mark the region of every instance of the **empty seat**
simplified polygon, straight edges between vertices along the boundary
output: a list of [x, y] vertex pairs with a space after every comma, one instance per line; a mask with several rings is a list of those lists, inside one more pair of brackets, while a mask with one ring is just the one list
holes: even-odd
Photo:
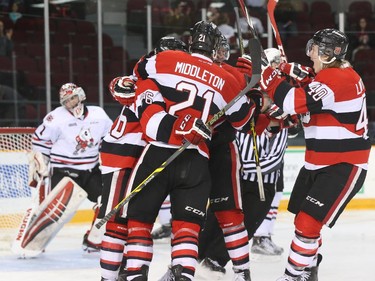
[[359, 49], [355, 56], [355, 62], [363, 61], [364, 62], [373, 62], [375, 59], [375, 49], [361, 49], [360, 51]]
[[69, 73], [53, 73], [51, 76], [51, 83], [54, 87], [59, 88], [64, 84], [70, 82], [70, 77]]
[[95, 35], [77, 34], [71, 37], [71, 42], [76, 45], [84, 46], [88, 46], [90, 47], [96, 45], [97, 45], [97, 38]]
[[327, 12], [332, 13], [332, 9], [330, 3], [326, 1], [315, 1], [311, 3], [310, 9], [311, 13]]
[[98, 74], [98, 61], [94, 60], [89, 60], [85, 62], [85, 65], [86, 73], [91, 74]]
[[57, 31], [59, 32], [63, 32], [71, 34], [75, 34], [76, 32], [76, 22], [72, 20], [68, 20], [62, 19], [58, 21], [57, 22]]
[[0, 70], [3, 71], [7, 71], [5, 72], [10, 71], [8, 72], [12, 71], [12, 60], [10, 58], [6, 57], [0, 56]]
[[50, 53], [52, 58], [65, 58], [69, 56], [68, 52], [68, 48], [66, 46], [58, 44], [51, 44], [50, 47]]
[[96, 34], [96, 29], [93, 23], [88, 21], [77, 21], [76, 24], [76, 30], [78, 34]]
[[54, 44], [61, 45], [68, 45], [71, 41], [71, 36], [67, 33], [59, 32], [57, 32], [51, 36], [51, 40]]
[[35, 58], [27, 57], [18, 57], [16, 61], [17, 69], [20, 70], [21, 70], [27, 73], [36, 72], [38, 71], [38, 66], [37, 62]]
[[34, 72], [30, 72], [32, 73], [28, 73], [26, 77], [27, 79], [27, 83], [29, 86], [33, 86], [38, 88], [42, 88], [45, 87], [45, 75], [44, 73]]
[[113, 42], [112, 38], [108, 35], [109, 34], [103, 33], [102, 42], [103, 40], [103, 47], [109, 47], [113, 46]]
[[27, 47], [27, 54], [31, 57], [36, 58], [40, 58], [45, 57], [45, 50], [44, 45], [40, 44], [29, 44]]

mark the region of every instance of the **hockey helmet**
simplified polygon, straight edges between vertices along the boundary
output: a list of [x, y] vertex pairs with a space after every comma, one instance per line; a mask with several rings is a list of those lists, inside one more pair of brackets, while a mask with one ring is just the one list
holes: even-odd
[[190, 49], [192, 52], [197, 51], [205, 52], [211, 55], [215, 52], [220, 39], [221, 34], [217, 27], [214, 23], [205, 21], [198, 21], [191, 30], [191, 38]]
[[[60, 100], [60, 104], [70, 111], [76, 118], [82, 116], [84, 110], [82, 101], [86, 100], [86, 96], [84, 90], [80, 87], [73, 83], [67, 83], [62, 85], [59, 91]], [[76, 103], [72, 104], [71, 102], [73, 97], [77, 97], [77, 99]]]
[[188, 48], [186, 44], [181, 40], [171, 36], [165, 36], [160, 39], [156, 45], [155, 49], [154, 50], [155, 54], [167, 50], [180, 50], [186, 52], [188, 52]]
[[264, 52], [270, 65], [272, 65], [272, 63], [275, 63], [278, 67], [281, 62], [281, 53], [279, 49], [273, 48], [268, 48], [264, 50]]
[[215, 61], [220, 63], [229, 59], [230, 55], [230, 46], [227, 39], [224, 35], [220, 35], [220, 39], [217, 45], [216, 51], [214, 59]]
[[306, 46], [306, 54], [309, 56], [311, 50], [313, 45], [318, 45], [318, 52], [319, 56], [326, 55], [328, 58], [328, 63], [333, 62], [335, 59], [342, 60], [344, 59], [347, 52], [348, 47], [349, 43], [348, 37], [342, 32], [336, 29], [329, 28], [323, 29], [318, 31], [314, 34], [312, 39], [309, 40]]

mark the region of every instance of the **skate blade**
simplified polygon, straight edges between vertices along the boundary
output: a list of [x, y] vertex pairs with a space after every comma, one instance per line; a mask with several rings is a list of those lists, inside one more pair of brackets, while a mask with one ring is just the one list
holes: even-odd
[[253, 262], [277, 262], [281, 260], [282, 259], [282, 255], [264, 255], [260, 254], [252, 253], [250, 255], [250, 260]]
[[196, 274], [194, 275], [198, 278], [199, 276], [199, 280], [223, 280], [223, 279], [225, 276], [225, 274], [221, 272], [213, 271], [199, 264], [198, 263], [196, 270]]

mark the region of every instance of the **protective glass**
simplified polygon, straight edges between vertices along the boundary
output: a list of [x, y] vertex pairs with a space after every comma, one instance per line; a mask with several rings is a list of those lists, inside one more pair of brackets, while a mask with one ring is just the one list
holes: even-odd
[[314, 44], [314, 40], [312, 39], [311, 39], [307, 42], [306, 47], [306, 55], [309, 56], [310, 56], [310, 53]]

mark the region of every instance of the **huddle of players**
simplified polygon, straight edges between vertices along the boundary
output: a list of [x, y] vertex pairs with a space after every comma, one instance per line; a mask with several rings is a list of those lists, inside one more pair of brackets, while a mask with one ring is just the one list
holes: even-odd
[[[220, 56], [219, 47], [222, 40], [220, 33], [212, 23], [199, 22], [192, 28], [189, 54], [183, 43], [175, 39], [162, 39], [158, 49], [140, 59], [134, 70], [133, 76], [117, 77], [110, 83], [110, 90], [114, 98], [124, 106], [109, 134], [105, 137], [101, 152], [104, 186], [102, 207], [99, 218], [105, 214], [144, 180], [181, 146], [187, 140], [191, 145], [140, 192], [119, 212], [108, 222], [101, 249], [102, 280], [146, 280], [153, 253], [151, 231], [158, 212], [166, 196], [170, 195], [172, 218], [171, 265], [163, 280], [193, 280], [198, 257], [198, 237], [206, 215], [206, 206], [208, 200], [222, 231], [235, 276], [235, 280], [250, 280], [248, 236], [244, 223], [238, 177], [240, 165], [235, 139], [235, 131], [250, 132], [250, 118], [258, 118], [259, 113], [265, 113], [268, 117], [279, 120], [282, 128], [286, 116], [259, 91], [254, 89], [238, 100], [211, 129], [204, 124], [237, 95], [246, 84], [246, 76], [251, 76], [251, 62], [240, 57], [235, 68], [222, 62], [226, 56]], [[309, 80], [309, 71], [300, 67], [289, 66], [285, 69], [289, 75], [298, 80]], [[268, 124], [260, 122], [256, 131], [261, 133]], [[294, 70], [299, 70], [298, 76]]]

